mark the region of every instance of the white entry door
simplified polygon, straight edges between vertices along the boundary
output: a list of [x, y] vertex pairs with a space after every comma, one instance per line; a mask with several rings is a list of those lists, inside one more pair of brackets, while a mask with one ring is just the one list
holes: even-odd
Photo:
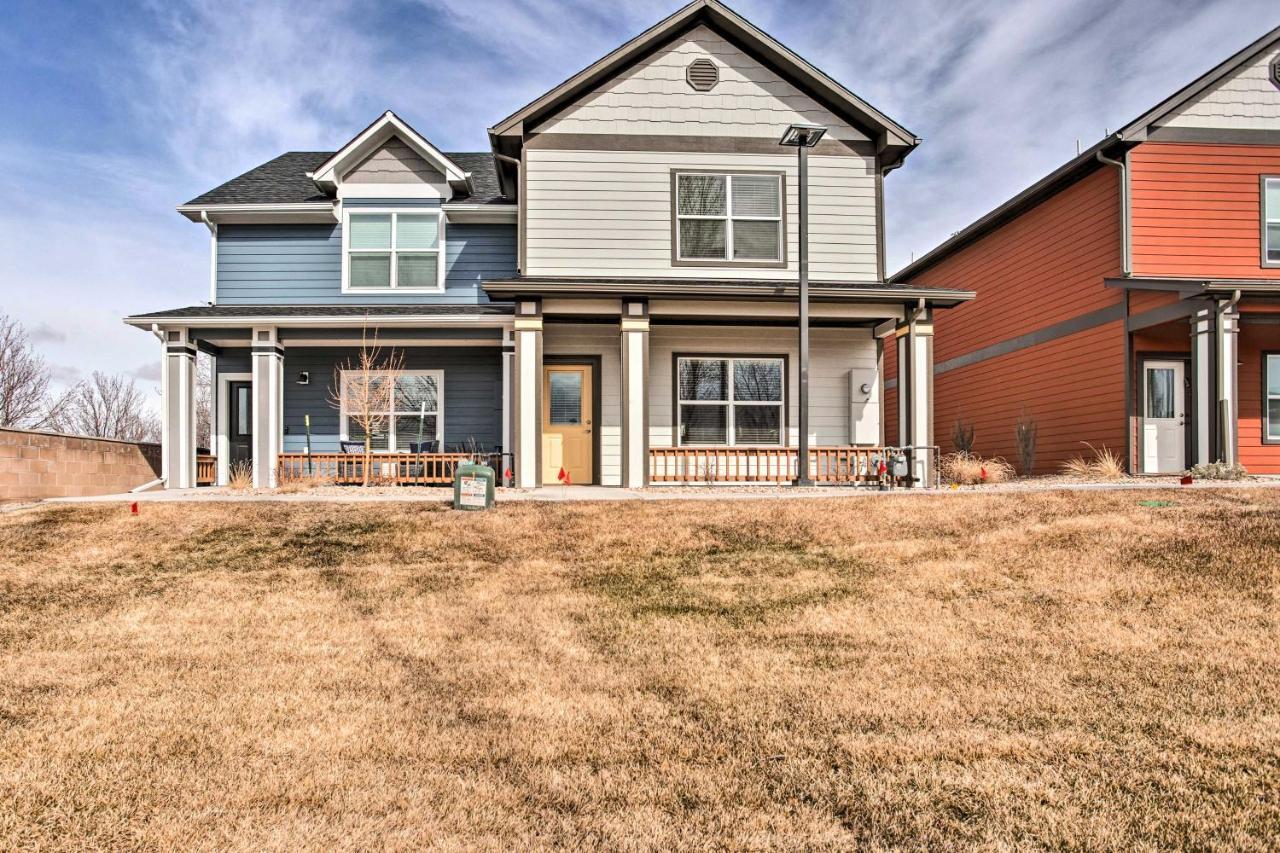
[[1181, 361], [1146, 361], [1143, 370], [1143, 473], [1178, 473], [1186, 468], [1185, 451], [1185, 363]]

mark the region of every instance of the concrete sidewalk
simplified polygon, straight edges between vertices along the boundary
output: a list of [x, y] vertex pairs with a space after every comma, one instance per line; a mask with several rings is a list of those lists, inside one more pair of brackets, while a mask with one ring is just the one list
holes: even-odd
[[[594, 486], [552, 486], [536, 490], [498, 489], [497, 502], [526, 502], [792, 500], [887, 497], [900, 499], [911, 498], [1063, 491], [1128, 491], [1280, 488], [1280, 478], [1257, 478], [1239, 482], [1201, 481], [1189, 486], [1179, 485], [1176, 478], [1135, 478], [1117, 482], [1065, 482], [1052, 478], [989, 486], [918, 490], [900, 489], [886, 492], [865, 488], [841, 487], [817, 487], [671, 486], [640, 489]], [[441, 487], [328, 487], [314, 492], [282, 493], [267, 490], [242, 492], [208, 488], [49, 499], [42, 502], [4, 506], [0, 511], [13, 511], [41, 505], [62, 504], [189, 502], [371, 503], [421, 501], [447, 503], [452, 501], [452, 489]]]

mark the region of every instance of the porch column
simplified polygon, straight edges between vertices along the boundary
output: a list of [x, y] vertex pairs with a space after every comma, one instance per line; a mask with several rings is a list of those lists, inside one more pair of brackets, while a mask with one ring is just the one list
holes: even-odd
[[515, 373], [515, 485], [520, 488], [538, 488], [541, 484], [542, 431], [541, 426], [542, 364], [542, 335], [543, 323], [540, 299], [526, 299], [517, 301], [517, 311], [514, 321], [515, 349], [514, 361]]
[[648, 436], [648, 380], [649, 320], [647, 302], [642, 300], [623, 300], [621, 328], [622, 469], [622, 485], [626, 488], [643, 488], [649, 484]]
[[162, 475], [166, 482], [166, 488], [193, 488], [196, 484], [196, 455], [195, 366], [196, 350], [189, 337], [189, 329], [168, 329], [164, 333], [164, 355], [162, 365]]
[[277, 458], [283, 443], [283, 347], [279, 344], [277, 327], [253, 327], [252, 334], [252, 479], [254, 488], [270, 488], [276, 485]]
[[898, 442], [900, 446], [908, 446], [922, 449], [908, 454], [910, 475], [915, 478], [917, 488], [931, 484], [934, 461], [929, 452], [923, 449], [933, 445], [933, 330], [931, 310], [923, 307], [908, 311], [908, 320], [897, 327], [899, 433]]
[[1216, 370], [1218, 458], [1225, 462], [1233, 464], [1238, 463], [1238, 401], [1237, 376], [1239, 313], [1231, 303], [1222, 300], [1216, 308]]
[[[515, 370], [514, 365], [515, 353], [514, 332], [504, 330], [501, 356], [502, 362], [502, 390], [500, 442], [504, 453], [514, 453], [513, 416], [513, 386]], [[497, 472], [500, 484], [507, 485], [504, 475], [504, 469]], [[505, 459], [499, 462], [505, 468]], [[514, 469], [511, 475], [514, 479]]]
[[1193, 411], [1191, 422], [1193, 428], [1192, 455], [1192, 465], [1210, 463], [1215, 459], [1216, 435], [1215, 423], [1216, 397], [1214, 392], [1216, 324], [1213, 308], [1206, 308], [1196, 312], [1191, 318], [1192, 388]]

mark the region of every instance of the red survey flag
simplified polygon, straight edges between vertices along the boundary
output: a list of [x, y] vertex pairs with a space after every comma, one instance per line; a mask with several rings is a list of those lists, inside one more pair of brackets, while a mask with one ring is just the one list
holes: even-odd
[[130, 508], [130, 512], [135, 515], [139, 514], [139, 506], [137, 502], [132, 502]]
[[557, 479], [564, 485], [571, 485], [571, 478], [569, 473], [562, 466], [559, 471]]

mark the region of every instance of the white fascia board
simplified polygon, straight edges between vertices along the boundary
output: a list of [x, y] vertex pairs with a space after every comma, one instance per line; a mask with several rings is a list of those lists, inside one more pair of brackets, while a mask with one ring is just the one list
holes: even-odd
[[246, 223], [334, 221], [335, 204], [327, 202], [264, 204], [181, 205], [176, 208], [179, 213], [193, 222], [207, 221], [215, 224]]
[[395, 114], [389, 110], [307, 176], [317, 183], [326, 186], [337, 186], [345, 166], [371, 152], [378, 145], [394, 135], [399, 137], [442, 171], [449, 182], [467, 183], [467, 175], [458, 165]]
[[462, 223], [516, 223], [518, 219], [518, 205], [449, 204], [443, 207], [447, 221]]

